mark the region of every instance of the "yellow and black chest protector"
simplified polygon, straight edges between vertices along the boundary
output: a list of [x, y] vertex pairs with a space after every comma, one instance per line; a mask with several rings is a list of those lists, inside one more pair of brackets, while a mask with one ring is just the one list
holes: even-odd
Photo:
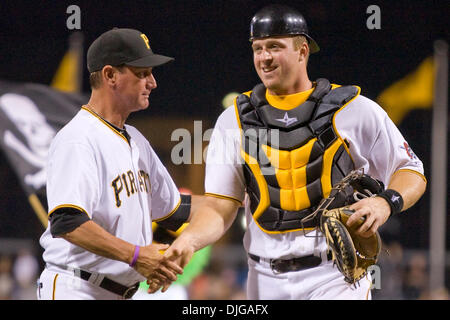
[[265, 97], [266, 89], [263, 84], [256, 85], [249, 95], [241, 94], [236, 98], [236, 110], [241, 130], [241, 154], [244, 160], [244, 174], [252, 215], [259, 227], [264, 231], [270, 233], [290, 232], [302, 229], [311, 229], [317, 227], [317, 221], [313, 220], [302, 226], [301, 219], [313, 212], [321, 199], [328, 196], [333, 186], [355, 168], [346, 145], [334, 127], [334, 114], [359, 94], [360, 90], [357, 86], [343, 86], [332, 89], [329, 81], [325, 79], [318, 79], [314, 90], [305, 102], [290, 110], [281, 110], [270, 105]]

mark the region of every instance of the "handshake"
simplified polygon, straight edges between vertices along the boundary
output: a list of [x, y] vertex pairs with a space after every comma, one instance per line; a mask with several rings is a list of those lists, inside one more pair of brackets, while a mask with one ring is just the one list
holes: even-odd
[[135, 252], [136, 260], [134, 265], [130, 263], [136, 271], [147, 278], [147, 283], [149, 286], [148, 293], [154, 293], [162, 287], [162, 292], [165, 292], [173, 282], [177, 280], [177, 275], [181, 275], [183, 273], [183, 269], [191, 259], [195, 249], [187, 244], [178, 244], [175, 242], [171, 245], [154, 243], [150, 245], [140, 248], [137, 257]]
[[140, 248], [140, 252], [136, 256], [136, 250], [132, 261], [135, 262], [130, 264], [135, 270], [146, 278], [149, 286], [148, 293], [154, 293], [161, 288], [164, 293], [173, 282], [177, 280], [177, 275], [183, 274], [183, 269], [191, 259], [195, 252], [217, 241], [228, 229], [236, 218], [237, 212], [240, 204], [234, 201], [212, 197], [198, 196], [192, 196], [191, 216], [186, 227], [173, 241], [170, 245], [154, 243], [150, 245]]

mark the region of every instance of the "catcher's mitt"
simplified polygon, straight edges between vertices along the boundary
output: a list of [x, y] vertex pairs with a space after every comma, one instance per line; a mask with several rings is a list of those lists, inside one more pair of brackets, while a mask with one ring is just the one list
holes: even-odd
[[381, 250], [381, 239], [377, 231], [373, 236], [366, 238], [356, 235], [355, 232], [361, 225], [365, 221], [362, 219], [350, 227], [346, 227], [347, 220], [354, 211], [344, 207], [324, 211], [321, 215], [319, 228], [324, 234], [331, 249], [335, 263], [340, 271], [344, 276], [346, 281], [353, 284], [366, 275], [368, 267], [376, 263], [379, 254]]
[[354, 284], [367, 274], [368, 267], [376, 263], [381, 250], [381, 239], [378, 232], [368, 238], [361, 237], [354, 232], [364, 223], [364, 217], [350, 227], [346, 225], [347, 220], [354, 211], [349, 209], [349, 205], [366, 197], [374, 196], [384, 190], [382, 183], [358, 171], [353, 171], [334, 187], [327, 198], [323, 199], [314, 213], [304, 219], [305, 221], [311, 219], [317, 219], [320, 230], [327, 239], [327, 243], [332, 252], [333, 258], [335, 263], [347, 282]]

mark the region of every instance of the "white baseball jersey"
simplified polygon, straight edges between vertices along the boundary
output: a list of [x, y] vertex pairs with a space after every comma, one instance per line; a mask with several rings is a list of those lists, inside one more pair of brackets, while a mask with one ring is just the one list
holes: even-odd
[[[364, 173], [382, 181], [387, 187], [393, 174], [399, 170], [411, 170], [423, 176], [423, 164], [414, 154], [402, 135], [383, 109], [375, 102], [363, 96], [359, 95], [336, 114], [334, 125], [341, 137], [349, 142], [349, 150], [356, 169], [364, 168]], [[241, 140], [235, 107], [231, 106], [224, 111], [217, 120], [209, 145], [206, 163], [205, 192], [208, 194], [243, 201], [245, 194], [245, 182], [242, 165], [244, 162], [241, 157], [240, 148]], [[247, 228], [244, 238], [244, 246], [247, 252], [265, 258], [281, 258], [285, 259], [313, 254], [318, 255], [323, 255], [327, 248], [326, 242], [323, 237], [314, 237], [316, 231], [312, 231], [306, 236], [300, 231], [272, 234], [266, 233], [255, 223], [249, 208], [249, 201], [245, 198], [245, 208], [247, 223]], [[292, 106], [299, 105], [298, 96], [305, 93], [301, 93], [290, 96], [271, 96], [266, 94], [267, 99], [272, 106], [286, 110], [286, 101], [298, 99]], [[302, 96], [304, 102], [312, 90], [309, 90], [307, 95]]]
[[[131, 138], [129, 141], [118, 131], [98, 116], [83, 107], [78, 113], [55, 137], [50, 147], [48, 158], [48, 167], [47, 192], [49, 215], [57, 209], [65, 207], [79, 209], [89, 216], [92, 220], [113, 235], [135, 245], [145, 246], [152, 243], [152, 220], [159, 220], [169, 216], [180, 205], [180, 195], [172, 179], [144, 136], [133, 127], [125, 124], [126, 130]], [[43, 257], [48, 266], [66, 266], [100, 273], [115, 281], [128, 286], [146, 279], [125, 263], [108, 259], [85, 250], [61, 238], [52, 238], [49, 225], [39, 241], [45, 250]]]

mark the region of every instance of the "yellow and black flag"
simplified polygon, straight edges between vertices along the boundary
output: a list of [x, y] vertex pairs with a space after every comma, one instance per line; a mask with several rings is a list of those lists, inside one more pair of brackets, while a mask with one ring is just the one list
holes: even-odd
[[385, 110], [394, 123], [398, 125], [411, 110], [416, 109], [422, 109], [431, 108], [433, 103], [433, 95], [434, 79], [435, 75], [433, 57], [428, 57], [412, 72], [382, 91], [376, 100]]
[[69, 41], [69, 47], [61, 61], [52, 81], [51, 86], [56, 89], [65, 92], [82, 92], [83, 60], [83, 45], [82, 47], [83, 38], [82, 34], [78, 32], [71, 34]]

